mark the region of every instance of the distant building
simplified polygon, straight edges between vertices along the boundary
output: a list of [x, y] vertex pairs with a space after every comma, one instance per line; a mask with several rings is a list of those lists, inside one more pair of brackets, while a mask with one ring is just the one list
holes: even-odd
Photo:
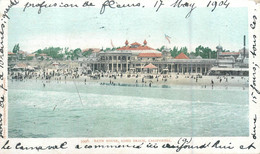
[[245, 47], [237, 52], [223, 52], [223, 50], [222, 46], [219, 45], [216, 47], [217, 51], [217, 64], [216, 66], [211, 68], [208, 74], [211, 75], [236, 75], [247, 76], [249, 75], [248, 62], [248, 51]]
[[220, 67], [226, 68], [243, 67], [248, 67], [248, 61], [247, 63], [248, 57], [248, 51], [246, 48], [244, 53], [244, 49], [241, 49], [237, 52], [223, 52], [223, 50], [222, 46], [219, 45], [216, 47], [217, 51], [217, 66]]
[[17, 54], [16, 54], [12, 52], [8, 52], [8, 61], [16, 61], [18, 58]]
[[18, 60], [26, 60], [27, 53], [24, 51], [19, 51], [17, 52], [18, 58]]
[[36, 58], [36, 54], [28, 54], [26, 57], [27, 60], [35, 60]]
[[43, 54], [38, 54], [37, 59], [40, 60], [47, 60], [47, 54], [41, 53]]
[[219, 55], [219, 59], [223, 59], [227, 58], [232, 57], [236, 60], [238, 58], [240, 54], [240, 52], [220, 52]]
[[87, 49], [83, 49], [82, 52], [83, 53], [89, 51], [91, 51], [93, 53], [98, 53], [102, 50], [99, 48], [85, 48]]

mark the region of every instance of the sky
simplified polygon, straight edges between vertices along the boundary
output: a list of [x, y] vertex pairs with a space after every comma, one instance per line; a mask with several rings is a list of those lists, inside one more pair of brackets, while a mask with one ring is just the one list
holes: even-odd
[[[137, 42], [142, 43], [146, 39], [148, 43], [147, 45], [153, 48], [159, 48], [164, 45], [169, 48], [176, 46], [181, 47], [186, 46], [189, 51], [194, 51], [197, 46], [202, 45], [215, 49], [218, 44], [222, 45], [225, 50], [237, 51], [243, 47], [243, 35], [248, 36], [248, 17], [247, 8], [219, 8], [212, 12], [207, 8], [196, 8], [188, 19], [185, 17], [189, 9], [181, 8], [163, 8], [156, 12], [151, 8], [139, 9], [141, 8], [119, 9], [106, 9], [106, 13], [99, 15], [100, 8], [57, 8], [43, 9], [40, 15], [36, 12], [39, 10], [30, 8], [23, 12], [21, 8], [13, 8], [9, 13], [10, 19], [8, 23], [8, 50], [12, 51], [14, 45], [19, 43], [21, 50], [31, 53], [39, 49], [52, 46], [57, 47], [68, 47], [72, 49], [81, 48], [81, 49], [90, 48], [111, 48], [111, 39], [115, 47], [123, 46], [126, 39], [130, 43]], [[165, 38], [165, 34], [171, 37], [171, 44]]]

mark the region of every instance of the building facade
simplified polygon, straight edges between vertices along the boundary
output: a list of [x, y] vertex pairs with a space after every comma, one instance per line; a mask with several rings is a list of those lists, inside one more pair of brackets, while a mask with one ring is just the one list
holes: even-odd
[[161, 52], [152, 48], [147, 45], [146, 39], [142, 44], [135, 42], [129, 45], [128, 41], [125, 42], [125, 46], [121, 47], [114, 51], [105, 51], [107, 52], [102, 51], [98, 53], [95, 57], [90, 58], [85, 61], [83, 61], [83, 65], [85, 65], [93, 71], [91, 72], [99, 71], [112, 73], [111, 72], [123, 73], [130, 72], [136, 73], [140, 72], [145, 73], [151, 71], [147, 71], [146, 66], [150, 64], [154, 65], [158, 69], [152, 72], [161, 73], [169, 73], [173, 72], [178, 73], [195, 73], [206, 74], [216, 63], [216, 59], [203, 59], [200, 57], [195, 59], [191, 59], [183, 53], [182, 53], [174, 58], [172, 58], [170, 52], [166, 49]]

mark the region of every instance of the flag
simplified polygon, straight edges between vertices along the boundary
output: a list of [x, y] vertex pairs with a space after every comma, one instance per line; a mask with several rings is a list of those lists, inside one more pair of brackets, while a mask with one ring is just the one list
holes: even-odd
[[165, 34], [165, 38], [170, 44], [170, 39], [171, 37]]
[[111, 39], [111, 45], [114, 49], [114, 45]]

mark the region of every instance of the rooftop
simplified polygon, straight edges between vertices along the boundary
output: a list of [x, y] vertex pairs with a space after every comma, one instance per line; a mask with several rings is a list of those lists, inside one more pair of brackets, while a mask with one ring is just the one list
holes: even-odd
[[189, 57], [182, 52], [173, 59], [191, 59]]
[[155, 69], [158, 68], [154, 65], [150, 63], [143, 68], [145, 69]]
[[92, 51], [90, 52], [94, 53], [97, 53], [101, 51], [101, 49], [99, 48], [85, 48], [87, 49], [83, 49], [82, 52]]
[[141, 46], [141, 44], [137, 42], [135, 42], [130, 45], [134, 45]]
[[35, 57], [35, 54], [30, 54], [28, 55], [26, 56], [28, 57]]
[[16, 54], [12, 52], [8, 52], [8, 55], [14, 55]]
[[126, 46], [122, 47], [116, 50], [156, 50], [148, 46], [143, 46], [133, 47], [129, 46]]
[[239, 52], [220, 52], [220, 55], [239, 55], [241, 53]]
[[138, 57], [160, 57], [163, 55], [160, 53], [140, 53], [139, 52]]
[[141, 43], [135, 42], [129, 45], [131, 46], [128, 46], [128, 42], [129, 43], [126, 39], [125, 46], [122, 47], [116, 50], [156, 50], [152, 48], [148, 46], [147, 47], [147, 42], [148, 41], [144, 40], [143, 44], [144, 43], [143, 45], [139, 44]]
[[19, 52], [18, 50], [18, 54], [25, 54], [25, 52], [20, 50]]
[[39, 54], [39, 56], [47, 56], [47, 54], [41, 53], [43, 54]]

